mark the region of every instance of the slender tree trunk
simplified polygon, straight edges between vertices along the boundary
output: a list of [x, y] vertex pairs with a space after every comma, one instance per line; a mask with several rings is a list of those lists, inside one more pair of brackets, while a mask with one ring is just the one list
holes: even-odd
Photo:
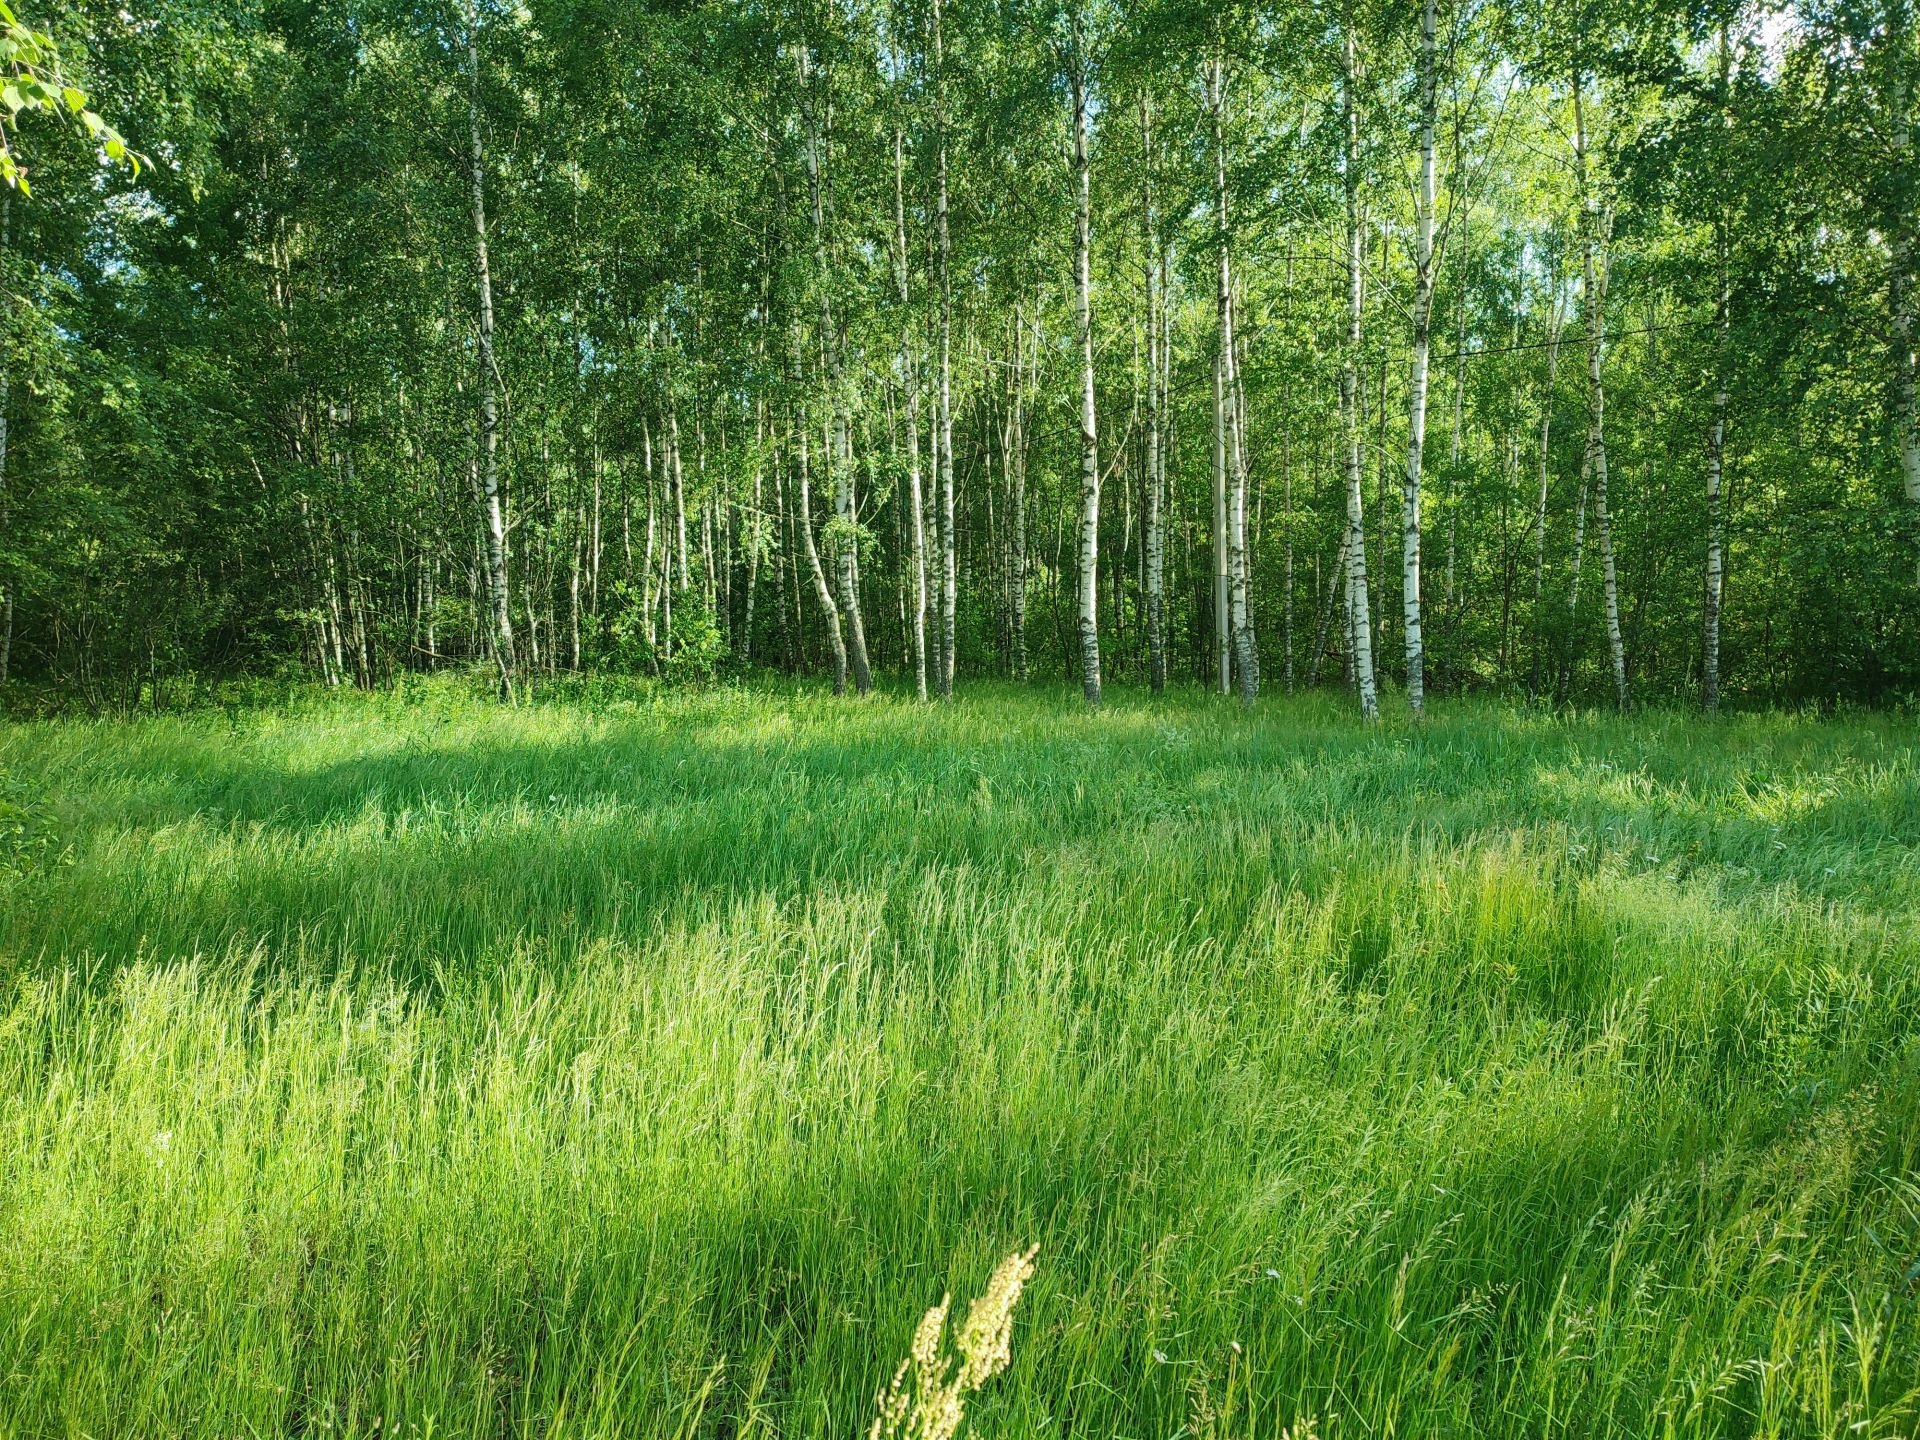
[[1345, 28], [1342, 96], [1345, 134], [1343, 178], [1347, 227], [1346, 246], [1348, 291], [1346, 344], [1342, 356], [1341, 402], [1346, 442], [1346, 511], [1348, 538], [1346, 546], [1352, 665], [1363, 717], [1370, 721], [1378, 718], [1378, 701], [1372, 653], [1372, 634], [1367, 583], [1363, 502], [1363, 439], [1359, 411], [1359, 366], [1362, 341], [1363, 273], [1364, 258], [1359, 191], [1359, 120], [1356, 98], [1358, 51], [1350, 11]]
[[1888, 222], [1890, 259], [1889, 303], [1895, 365], [1895, 407], [1905, 499], [1914, 507], [1915, 585], [1920, 588], [1920, 304], [1916, 304], [1916, 247], [1913, 202], [1916, 161], [1912, 134], [1913, 62], [1907, 0], [1888, 8], [1893, 20], [1887, 42], [1894, 52], [1890, 126], [1898, 203]]
[[[847, 413], [840, 343], [833, 316], [831, 298], [835, 281], [826, 234], [823, 140], [817, 104], [808, 105], [806, 162], [812, 220], [815, 284], [821, 334], [827, 406], [827, 433], [822, 456], [827, 471], [835, 520], [829, 552], [838, 575], [838, 609], [846, 624], [845, 640], [855, 688], [861, 696], [870, 693], [872, 683], [857, 581], [857, 520], [852, 491], [850, 423]], [[811, 83], [805, 47], [798, 48], [802, 89]]]
[[[1230, 575], [1231, 563], [1228, 530], [1228, 427], [1226, 416], [1230, 335], [1230, 297], [1225, 250], [1225, 223], [1220, 211], [1224, 188], [1224, 163], [1217, 164], [1214, 240], [1218, 255], [1217, 326], [1218, 341], [1212, 364], [1212, 473], [1214, 588], [1214, 640], [1218, 690], [1222, 695], [1231, 692], [1232, 668]], [[1219, 65], [1217, 54], [1207, 76], [1217, 161], [1222, 144], [1217, 86]]]
[[691, 587], [684, 475], [674, 375], [668, 374], [667, 434], [663, 461], [668, 503], [671, 507], [672, 529], [664, 538], [667, 546], [668, 569], [674, 591], [682, 594]]
[[1444, 598], [1443, 613], [1449, 625], [1453, 625], [1457, 610], [1457, 533], [1459, 512], [1461, 508], [1460, 484], [1464, 434], [1464, 382], [1468, 343], [1467, 316], [1467, 256], [1464, 247], [1456, 319], [1456, 359], [1451, 423], [1450, 472], [1448, 491]]
[[1547, 374], [1542, 397], [1534, 533], [1534, 564], [1533, 597], [1534, 634], [1529, 699], [1538, 700], [1541, 688], [1543, 655], [1545, 643], [1544, 597], [1547, 510], [1549, 494], [1551, 439], [1563, 317], [1562, 294], [1559, 276], [1552, 278], [1553, 292], [1548, 319], [1547, 352]]
[[926, 635], [927, 589], [927, 566], [923, 485], [920, 457], [920, 376], [913, 345], [914, 328], [909, 285], [908, 244], [904, 205], [904, 138], [897, 128], [894, 135], [895, 175], [896, 281], [902, 316], [902, 330], [899, 356], [905, 395], [911, 582], [909, 589], [911, 652], [917, 698], [928, 699]]
[[1706, 476], [1706, 523], [1707, 539], [1702, 611], [1702, 705], [1707, 714], [1716, 713], [1719, 703], [1721, 606], [1724, 584], [1724, 528], [1722, 490], [1726, 416], [1728, 407], [1727, 350], [1729, 319], [1728, 240], [1724, 220], [1718, 228], [1719, 281], [1716, 307], [1715, 382], [1709, 431]]
[[1617, 704], [1623, 714], [1631, 709], [1619, 613], [1618, 590], [1608, 505], [1608, 469], [1604, 419], [1605, 396], [1602, 371], [1606, 294], [1609, 260], [1605, 252], [1611, 227], [1611, 210], [1598, 207], [1589, 173], [1585, 115], [1580, 75], [1576, 72], [1573, 84], [1576, 168], [1583, 215], [1583, 316], [1586, 324], [1589, 407], [1588, 449], [1594, 489], [1595, 513], [1601, 551], [1605, 619]]
[[498, 414], [494, 388], [497, 374], [494, 346], [494, 317], [485, 203], [485, 167], [479, 108], [478, 9], [470, 5], [467, 30], [471, 203], [478, 291], [479, 429], [479, 487], [485, 542], [488, 588], [493, 618], [492, 638], [503, 699], [513, 700], [516, 669], [506, 553], [506, 531], [498, 463]]
[[591, 523], [589, 549], [589, 590], [588, 601], [590, 613], [598, 617], [600, 604], [600, 579], [603, 544], [603, 498], [605, 463], [596, 434], [591, 456]]
[[936, 452], [939, 522], [939, 630], [939, 694], [951, 700], [956, 668], [957, 624], [957, 543], [955, 534], [951, 370], [952, 295], [949, 213], [948, 142], [944, 68], [942, 0], [932, 0], [932, 29], [935, 75], [936, 178], [935, 235], [939, 293], [939, 324], [936, 425]]
[[838, 607], [815, 541], [811, 516], [810, 441], [806, 416], [802, 412], [795, 427], [797, 446], [797, 524], [805, 557], [826, 626], [834, 668], [833, 690], [836, 696], [845, 695], [848, 675], [848, 656]]
[[1242, 455], [1231, 264], [1232, 229], [1226, 155], [1227, 79], [1223, 50], [1218, 36], [1208, 84], [1214, 148], [1217, 345], [1214, 370], [1214, 451], [1216, 515], [1223, 533], [1216, 539], [1216, 562], [1225, 559], [1224, 574], [1217, 575], [1216, 620], [1221, 656], [1220, 683], [1224, 693], [1237, 677], [1241, 703], [1251, 705], [1258, 696], [1258, 667], [1249, 612], [1246, 512], [1246, 470]]
[[1583, 570], [1587, 510], [1591, 485], [1591, 449], [1583, 449], [1574, 519], [1574, 529], [1567, 602], [1566, 633], [1563, 644], [1559, 693], [1562, 702], [1569, 698], [1576, 659], [1577, 625]]
[[747, 547], [745, 589], [742, 626], [742, 660], [751, 667], [754, 656], [754, 633], [756, 602], [764, 549], [767, 542], [764, 511], [764, 457], [767, 439], [765, 402], [763, 398], [755, 398], [755, 443], [751, 495], [751, 509], [744, 528], [744, 542]]
[[1436, 88], [1437, 84], [1436, 0], [1423, 0], [1420, 47], [1420, 164], [1416, 208], [1416, 279], [1412, 359], [1408, 409], [1409, 429], [1404, 491], [1403, 536], [1403, 619], [1408, 707], [1417, 716], [1424, 714], [1424, 654], [1421, 606], [1422, 465], [1428, 403], [1429, 354], [1436, 271], [1434, 236], [1436, 200], [1435, 167]]
[[1153, 694], [1163, 694], [1167, 684], [1164, 508], [1165, 494], [1164, 455], [1162, 449], [1162, 389], [1160, 339], [1159, 249], [1154, 214], [1151, 100], [1143, 90], [1140, 102], [1142, 153], [1142, 205], [1147, 373], [1146, 493], [1144, 499], [1144, 537], [1149, 682]]
[[574, 534], [568, 580], [569, 638], [569, 668], [576, 673], [580, 670], [582, 658], [582, 602], [583, 578], [586, 562], [586, 544], [587, 516], [577, 507], [571, 516]]
[[1077, 10], [1070, 80], [1073, 132], [1073, 165], [1075, 188], [1075, 246], [1076, 338], [1081, 360], [1080, 428], [1081, 474], [1080, 526], [1079, 633], [1083, 692], [1090, 707], [1101, 704], [1101, 662], [1098, 627], [1098, 550], [1100, 493], [1090, 267], [1090, 172], [1086, 68]]
[[645, 636], [651, 650], [660, 643], [657, 628], [658, 598], [655, 592], [655, 560], [658, 526], [651, 427], [643, 413], [642, 422], [642, 465], [645, 484], [646, 521], [641, 579], [641, 600]]
[[[1222, 334], [1214, 357], [1213, 380], [1212, 552], [1213, 560], [1213, 634], [1217, 690], [1223, 695], [1231, 692], [1233, 653], [1231, 634], [1230, 557], [1226, 404], [1228, 389], [1227, 360], [1230, 335]], [[1226, 279], [1223, 273], [1216, 302], [1222, 325], [1227, 325], [1230, 303]], [[1220, 269], [1225, 271], [1224, 228], [1216, 193], [1215, 241], [1220, 250]], [[1210, 73], [1208, 89], [1212, 90], [1214, 77]]]
[[1026, 347], [1026, 320], [1017, 305], [1015, 313], [1016, 352], [1015, 429], [1010, 499], [1009, 583], [1014, 675], [1023, 682], [1028, 677], [1027, 612], [1028, 565], [1027, 508], [1028, 423], [1026, 388], [1031, 379]]

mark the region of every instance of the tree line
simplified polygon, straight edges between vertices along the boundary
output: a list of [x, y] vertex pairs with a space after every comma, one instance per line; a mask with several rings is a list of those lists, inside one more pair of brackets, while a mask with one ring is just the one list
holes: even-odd
[[[1910, 0], [1338, 0], [1213, 4], [1189, 0], [336, 0], [162, 0], [136, 9], [89, 1], [48, 7], [45, 37], [122, 128], [41, 124], [8, 99], [0, 238], [0, 683], [111, 706], [154, 702], [205, 675], [291, 671], [370, 688], [408, 671], [485, 664], [509, 696], [555, 673], [611, 668], [688, 679], [766, 667], [946, 697], [963, 674], [1069, 679], [1097, 705], [1107, 684], [1199, 684], [1241, 696], [1342, 682], [1370, 718], [1391, 690], [1417, 713], [1430, 692], [1495, 691], [1547, 701], [1899, 701], [1920, 685], [1920, 469], [1913, 109], [1920, 58]], [[101, 170], [103, 144], [147, 162]]]

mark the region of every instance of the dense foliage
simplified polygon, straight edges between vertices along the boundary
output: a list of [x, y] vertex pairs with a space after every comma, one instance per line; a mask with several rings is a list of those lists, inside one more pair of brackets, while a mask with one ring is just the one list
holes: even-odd
[[[97, 707], [161, 702], [201, 676], [292, 669], [366, 687], [451, 661], [498, 664], [503, 681], [595, 666], [678, 675], [831, 665], [836, 637], [884, 675], [1079, 674], [1088, 603], [1108, 679], [1219, 678], [1218, 652], [1246, 633], [1239, 674], [1278, 689], [1355, 675], [1362, 640], [1387, 681], [1405, 680], [1417, 584], [1428, 686], [1574, 696], [1699, 696], [1707, 660], [1732, 698], [1897, 699], [1920, 683], [1920, 416], [1914, 395], [1916, 34], [1909, 0], [1544, 0], [1437, 3], [1427, 45], [1420, 4], [1202, 5], [1166, 0], [631, 4], [612, 0], [59, 1], [35, 21], [151, 165], [101, 170], [85, 129], [20, 113], [7, 138], [33, 182], [6, 222], [0, 674]], [[1089, 378], [1076, 328], [1074, 96], [1088, 124]], [[1430, 353], [1430, 400], [1415, 407], [1415, 349]], [[1087, 456], [1101, 504], [1083, 548]], [[1422, 135], [1431, 136], [1433, 205], [1423, 206]]]

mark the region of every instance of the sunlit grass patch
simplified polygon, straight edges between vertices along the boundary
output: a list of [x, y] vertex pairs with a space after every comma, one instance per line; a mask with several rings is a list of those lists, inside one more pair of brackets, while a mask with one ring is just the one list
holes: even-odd
[[8, 729], [0, 760], [53, 838], [0, 899], [0, 1434], [250, 1434], [809, 1435], [858, 1435], [931, 1300], [980, 1293], [1004, 1256], [1041, 1244], [1006, 1371], [968, 1401], [969, 1423], [992, 1435], [1554, 1434], [1908, 1436], [1920, 1401], [1920, 774], [1911, 740], [1886, 721], [1616, 721], [1443, 709], [1425, 728], [1365, 732], [1324, 698], [1242, 712], [1192, 695], [1085, 714], [1069, 696], [994, 689], [949, 708], [782, 693], [583, 693], [506, 713], [447, 685], [263, 711]]

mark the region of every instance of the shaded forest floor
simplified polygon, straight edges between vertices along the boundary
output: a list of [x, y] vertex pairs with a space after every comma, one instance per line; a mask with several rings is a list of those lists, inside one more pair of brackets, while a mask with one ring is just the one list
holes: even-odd
[[1016, 1318], [1012, 1365], [969, 1412], [981, 1436], [1299, 1436], [1640, 1435], [1913, 1435], [1920, 1416], [1920, 753], [1910, 719], [1562, 719], [1484, 705], [1444, 705], [1425, 728], [1366, 731], [1338, 702], [1119, 698], [1094, 717], [1066, 693], [975, 687], [955, 706], [837, 702], [813, 691], [583, 692], [506, 713], [448, 683], [264, 709], [0, 730], [0, 1435], [860, 1435], [921, 1311], [948, 1289], [971, 1296], [1004, 1253], [1038, 1241], [1037, 1274]]

